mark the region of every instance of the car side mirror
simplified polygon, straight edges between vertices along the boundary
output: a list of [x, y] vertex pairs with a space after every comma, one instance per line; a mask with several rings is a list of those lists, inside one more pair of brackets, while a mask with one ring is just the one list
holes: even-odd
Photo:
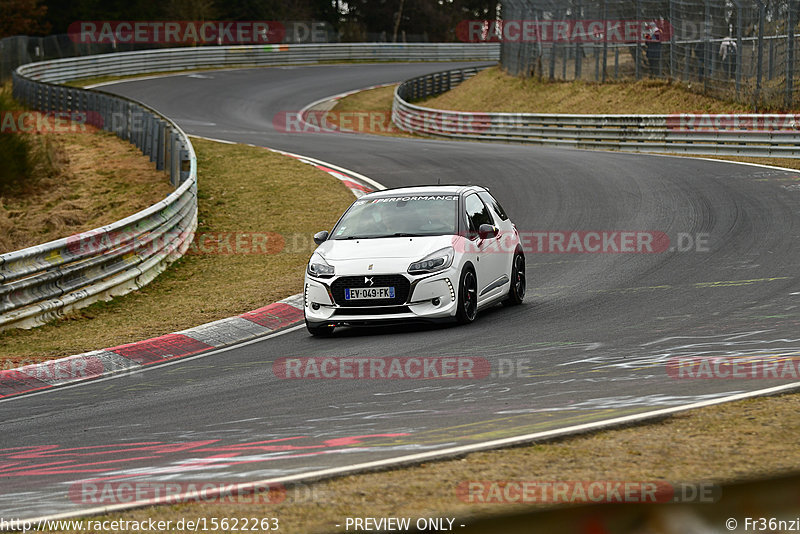
[[486, 239], [497, 236], [497, 229], [491, 225], [487, 224], [481, 224], [478, 231], [479, 237], [482, 239]]
[[315, 234], [314, 233], [313, 239], [316, 244], [319, 245], [326, 241], [328, 239], [329, 235], [328, 231], [323, 230]]

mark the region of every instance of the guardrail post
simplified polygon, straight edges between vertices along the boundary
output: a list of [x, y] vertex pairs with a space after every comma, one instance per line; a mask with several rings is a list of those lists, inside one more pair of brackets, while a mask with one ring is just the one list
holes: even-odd
[[112, 102], [110, 98], [104, 95], [102, 98], [103, 106], [103, 129], [106, 131], [111, 131]]
[[141, 123], [141, 117], [138, 111], [138, 106], [134, 105], [131, 105], [130, 112], [130, 126], [129, 124], [131, 139], [131, 143], [135, 146], [141, 151], [140, 137]]
[[151, 123], [151, 145], [150, 162], [157, 162], [158, 156], [159, 128], [158, 119], [154, 116], [152, 116]]
[[111, 101], [111, 107], [109, 115], [110, 123], [109, 127], [111, 132], [118, 136], [120, 134], [119, 130], [118, 119], [118, 103], [115, 99]]
[[151, 156], [152, 152], [152, 140], [151, 117], [150, 113], [146, 112], [144, 114], [143, 126], [144, 140], [142, 150], [145, 156]]
[[103, 121], [103, 130], [107, 131], [111, 131], [111, 119], [110, 100], [108, 96], [102, 95], [101, 98], [102, 113], [101, 113]]
[[164, 171], [165, 159], [165, 130], [166, 126], [164, 121], [159, 120], [157, 124], [157, 133], [158, 131], [157, 140], [156, 169], [160, 171]]
[[189, 151], [181, 146], [180, 153], [180, 183], [182, 184], [185, 180], [189, 178], [190, 173], [191, 169], [191, 162], [190, 158]]
[[163, 145], [164, 149], [164, 169], [166, 173], [170, 176], [170, 182], [172, 177], [172, 147], [173, 131], [171, 127], [167, 124], [165, 127], [164, 136], [164, 141]]
[[[172, 122], [126, 99], [100, 92], [32, 80], [14, 72], [13, 96], [41, 112], [65, 114], [87, 113], [86, 122], [110, 132], [139, 146], [159, 170], [170, 169], [171, 181], [176, 187], [184, 186], [186, 191], [168, 196], [166, 207], [160, 202], [125, 220], [74, 237], [93, 240], [100, 234], [113, 240], [125, 235], [125, 242], [132, 242], [145, 232], [156, 229], [190, 231], [196, 210], [196, 185], [192, 171], [195, 167], [194, 155], [190, 142]], [[135, 285], [140, 287], [140, 275], [147, 274], [144, 284], [159, 272], [161, 263], [181, 256], [166, 248], [160, 249], [151, 258], [138, 258], [142, 263], [121, 261], [124, 250], [118, 248], [76, 246], [76, 242], [64, 239], [4, 254], [0, 258], [4, 268], [0, 276], [4, 289], [17, 290], [5, 284], [22, 280], [30, 289], [20, 293], [11, 308], [0, 302], [0, 331], [15, 326], [28, 327], [43, 323], [57, 310], [65, 306], [80, 307], [82, 303], [91, 302], [94, 296], [109, 291], [124, 293], [133, 289], [130, 282], [135, 278]], [[45, 78], [62, 79], [55, 73], [64, 72], [69, 76], [94, 71], [95, 63], [89, 60], [83, 70], [71, 71], [59, 66], [45, 72]], [[131, 277], [110, 279], [106, 267]], [[55, 300], [69, 292], [68, 300]], [[6, 314], [19, 309], [19, 314]], [[184, 181], [192, 179], [191, 187]]]
[[173, 186], [176, 187], [180, 184], [180, 139], [177, 132], [173, 132], [171, 136], [170, 157], [170, 180]]
[[127, 102], [123, 102], [120, 108], [119, 116], [118, 118], [120, 130], [120, 138], [124, 140], [129, 141], [130, 139], [130, 135], [128, 119], [129, 105]]

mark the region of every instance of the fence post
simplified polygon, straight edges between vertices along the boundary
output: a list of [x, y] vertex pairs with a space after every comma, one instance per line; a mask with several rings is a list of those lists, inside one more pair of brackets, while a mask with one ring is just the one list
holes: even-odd
[[608, 21], [607, 0], [603, 0], [603, 22], [604, 26], [603, 35], [603, 42], [602, 65], [602, 83], [606, 82], [607, 61], [608, 55]]
[[677, 70], [675, 66], [675, 27], [674, 0], [669, 0], [669, 20], [670, 40], [669, 63], [669, 79], [676, 79], [675, 74]]
[[736, 53], [736, 71], [735, 75], [736, 93], [736, 99], [739, 100], [740, 92], [741, 88], [742, 62], [743, 51], [742, 42], [743, 25], [742, 24], [742, 8], [741, 4], [738, 0], [736, 1], [737, 15], [737, 39], [736, 44], [737, 48]]
[[789, 6], [787, 20], [787, 34], [788, 42], [786, 76], [786, 90], [785, 105], [787, 109], [791, 108], [793, 97], [792, 90], [793, 92], [794, 52], [794, 37], [795, 29], [794, 12], [795, 2], [792, 0], [788, 1]]
[[592, 45], [595, 62], [595, 80], [596, 82], [600, 81], [600, 53], [598, 52], [598, 48], [595, 43]]
[[708, 93], [709, 79], [709, 75], [711, 72], [711, 61], [712, 57], [711, 53], [710, 32], [710, 5], [709, 0], [704, 0], [704, 15], [703, 44], [703, 58], [702, 77], [704, 85], [704, 93]]
[[[636, 43], [635, 48], [635, 76], [636, 80], [641, 80], [641, 27], [637, 33]], [[636, 0], [635, 8], [637, 25], [641, 23], [641, 7], [640, 0]]]
[[[763, 69], [763, 39], [764, 27], [765, 5], [763, 0], [758, 0], [759, 8], [758, 35], [757, 37], [758, 49], [756, 85], [753, 100], [753, 112], [757, 114], [759, 107], [759, 100], [762, 81]], [[772, 45], [770, 48], [770, 55], [772, 52]]]
[[[575, 48], [575, 80], [579, 80], [582, 75], [582, 67], [583, 51], [581, 47], [580, 39], [576, 39]], [[581, 16], [582, 18], [582, 12], [580, 2], [577, 3], [575, 14], [575, 19], [577, 22]]]

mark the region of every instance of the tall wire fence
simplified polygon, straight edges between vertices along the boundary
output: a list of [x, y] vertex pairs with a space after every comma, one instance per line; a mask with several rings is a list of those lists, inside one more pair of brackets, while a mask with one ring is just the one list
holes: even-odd
[[71, 39], [68, 34], [59, 34], [44, 37], [14, 36], [0, 39], [0, 80], [4, 81], [10, 78], [12, 73], [18, 66], [37, 61], [115, 52], [146, 49], [160, 47], [156, 44], [130, 44], [118, 43], [114, 44], [106, 43], [78, 43]]
[[501, 64], [509, 73], [549, 80], [581, 80], [602, 82], [648, 78], [662, 78], [681, 82], [710, 95], [751, 105], [754, 111], [790, 109], [798, 102], [800, 54], [798, 35], [800, 0], [593, 0], [502, 0], [502, 18], [487, 29], [501, 43]]

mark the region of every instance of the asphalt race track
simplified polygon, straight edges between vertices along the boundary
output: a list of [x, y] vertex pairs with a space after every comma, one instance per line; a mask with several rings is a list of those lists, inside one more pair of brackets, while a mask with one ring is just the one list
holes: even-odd
[[[253, 481], [390, 458], [649, 411], [793, 382], [789, 380], [695, 380], [671, 378], [664, 365], [671, 357], [719, 355], [800, 355], [800, 173], [693, 159], [511, 145], [340, 134], [284, 134], [273, 129], [273, 117], [329, 95], [449, 68], [449, 64], [359, 64], [221, 71], [122, 82], [102, 89], [139, 99], [171, 117], [190, 134], [266, 146], [318, 158], [364, 174], [389, 187], [425, 183], [481, 183], [492, 189], [521, 231], [662, 231], [671, 238], [671, 249], [660, 253], [528, 253], [528, 294], [523, 307], [487, 309], [470, 327], [406, 327], [340, 331], [331, 339], [312, 339], [302, 327], [250, 344], [135, 374], [0, 402], [0, 477], [0, 517], [31, 517], [92, 507], [69, 495], [77, 480]], [[485, 358], [497, 369], [523, 361], [529, 369], [472, 380], [281, 380], [272, 375], [272, 361], [289, 356], [375, 357], [472, 356]]]

